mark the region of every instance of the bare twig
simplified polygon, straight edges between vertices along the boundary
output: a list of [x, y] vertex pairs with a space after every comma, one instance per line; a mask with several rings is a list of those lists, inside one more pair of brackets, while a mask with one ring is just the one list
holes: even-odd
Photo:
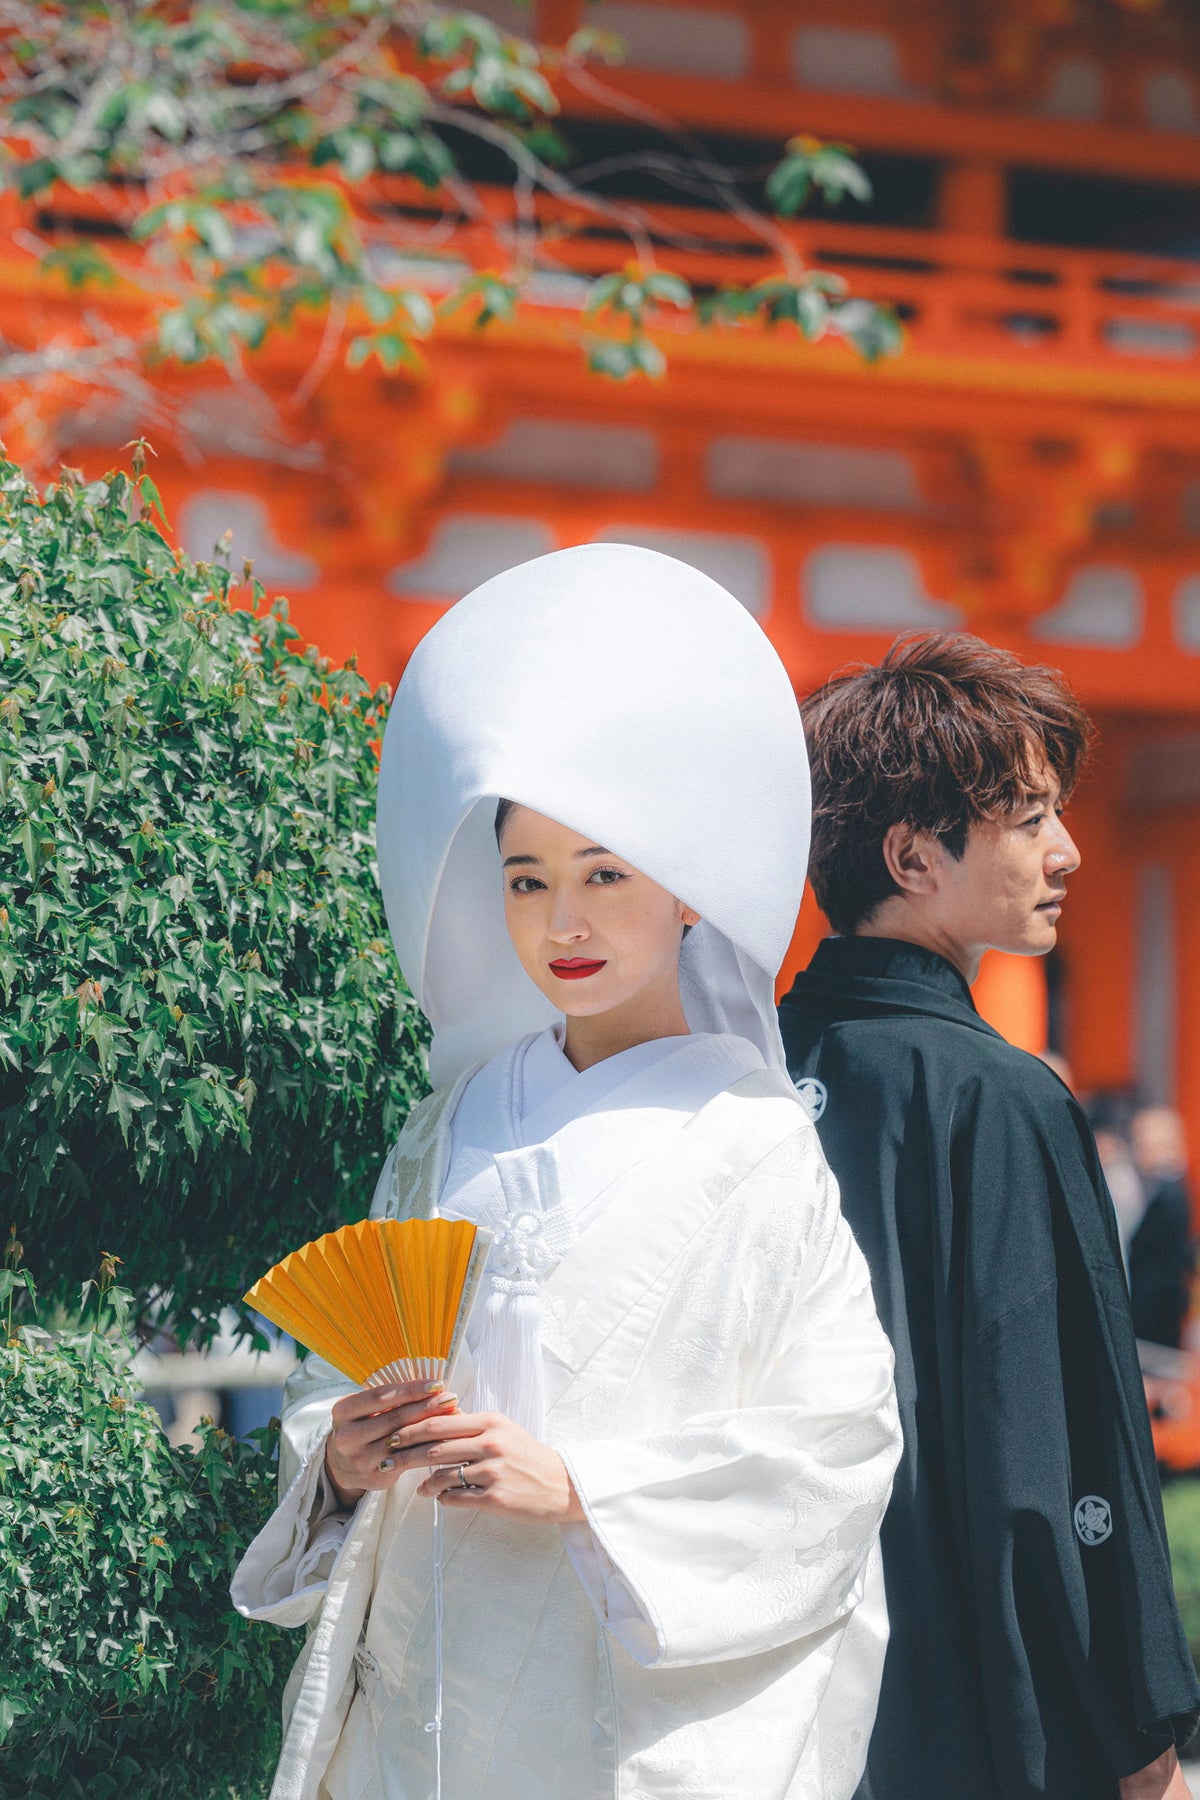
[[311, 399], [332, 367], [343, 337], [349, 308], [348, 299], [343, 292], [333, 297], [326, 313], [321, 339], [316, 355], [305, 374], [293, 392], [288, 403], [291, 410], [299, 410]]

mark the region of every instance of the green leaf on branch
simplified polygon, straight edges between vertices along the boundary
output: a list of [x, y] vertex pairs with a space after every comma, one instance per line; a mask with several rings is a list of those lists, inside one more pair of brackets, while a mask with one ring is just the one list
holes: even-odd
[[844, 302], [835, 309], [832, 318], [833, 327], [849, 341], [866, 361], [873, 362], [899, 354], [903, 348], [904, 336], [902, 324], [894, 310], [862, 299], [852, 299]]
[[378, 153], [380, 165], [386, 172], [407, 174], [430, 190], [434, 190], [455, 173], [455, 160], [448, 146], [431, 131], [387, 132], [379, 138]]
[[448, 316], [461, 309], [475, 307], [475, 324], [482, 328], [495, 320], [508, 321], [514, 316], [520, 295], [517, 285], [485, 272], [465, 280], [442, 301], [438, 309], [443, 316]]
[[362, 290], [361, 298], [365, 309], [372, 323], [379, 325], [388, 323], [394, 315], [397, 303], [396, 296], [373, 283], [368, 283]]
[[401, 367], [420, 368], [421, 362], [420, 355], [411, 340], [395, 331], [360, 335], [351, 340], [347, 352], [347, 365], [353, 369], [361, 367], [374, 358], [389, 373]]
[[550, 168], [566, 169], [573, 160], [575, 153], [570, 143], [560, 132], [545, 122], [540, 122], [523, 130], [520, 134], [520, 140], [528, 152]]
[[84, 242], [76, 242], [53, 247], [42, 255], [39, 266], [44, 274], [61, 275], [70, 291], [78, 291], [92, 283], [104, 287], [113, 287], [117, 278], [116, 270], [110, 258], [102, 254], [94, 245]]
[[863, 203], [869, 202], [872, 194], [870, 180], [847, 146], [824, 143], [816, 139], [802, 136], [789, 141], [786, 155], [767, 177], [766, 192], [768, 201], [779, 216], [790, 218], [799, 213], [815, 192], [820, 194], [828, 205], [837, 205], [846, 194]]
[[665, 305], [687, 311], [694, 304], [690, 286], [683, 279], [668, 273], [654, 272], [644, 276], [636, 267], [598, 278], [593, 284], [585, 308], [585, 316], [593, 317], [607, 311], [615, 317], [628, 319], [634, 327], [639, 326], [648, 311], [656, 305]]
[[630, 285], [628, 275], [619, 272], [598, 278], [593, 284], [584, 310], [586, 316], [593, 316], [614, 303], [623, 290]]
[[893, 309], [861, 298], [847, 298], [843, 279], [815, 270], [794, 281], [779, 278], [765, 281], [747, 289], [731, 290], [707, 297], [700, 310], [705, 323], [743, 324], [760, 320], [770, 325], [791, 324], [807, 341], [818, 341], [832, 334], [843, 337], [870, 363], [899, 353], [903, 346], [903, 329]]
[[668, 304], [680, 310], [688, 310], [695, 304], [689, 285], [681, 278], [668, 273], [655, 273], [648, 277], [644, 285], [648, 299], [661, 304]]
[[14, 186], [20, 199], [28, 200], [49, 189], [60, 176], [57, 161], [42, 157], [11, 163], [7, 172], [7, 184]]
[[666, 362], [662, 352], [654, 342], [638, 332], [625, 339], [602, 338], [589, 340], [587, 348], [588, 364], [591, 371], [617, 380], [623, 380], [639, 374], [656, 380], [665, 372]]
[[654, 342], [646, 337], [639, 335], [633, 338], [630, 346], [632, 354], [634, 372], [643, 374], [652, 379], [660, 379], [666, 372], [666, 360], [664, 354]]
[[627, 44], [618, 34], [591, 26], [584, 26], [574, 32], [565, 46], [564, 55], [567, 60], [579, 62], [594, 58], [613, 66], [623, 63], [627, 56]]
[[373, 172], [377, 165], [376, 148], [370, 134], [347, 126], [317, 142], [312, 155], [313, 165], [319, 167], [332, 163], [337, 163], [346, 179], [351, 182], [360, 181]]

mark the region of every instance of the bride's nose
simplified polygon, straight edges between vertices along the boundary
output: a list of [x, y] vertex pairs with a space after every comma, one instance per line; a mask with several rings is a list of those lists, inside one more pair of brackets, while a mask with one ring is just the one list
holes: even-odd
[[556, 942], [563, 943], [584, 941], [590, 934], [590, 928], [574, 896], [567, 890], [560, 890], [552, 896], [548, 933]]

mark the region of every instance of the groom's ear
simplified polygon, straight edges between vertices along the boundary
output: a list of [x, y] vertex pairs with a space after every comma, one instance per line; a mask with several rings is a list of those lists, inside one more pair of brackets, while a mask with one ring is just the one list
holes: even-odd
[[930, 894], [936, 886], [934, 848], [936, 843], [929, 834], [906, 824], [895, 824], [889, 827], [882, 844], [883, 859], [889, 875], [900, 892], [910, 894]]

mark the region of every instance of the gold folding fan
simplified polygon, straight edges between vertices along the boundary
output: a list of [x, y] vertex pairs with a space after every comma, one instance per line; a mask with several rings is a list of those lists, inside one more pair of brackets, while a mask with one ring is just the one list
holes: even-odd
[[248, 1304], [360, 1385], [446, 1378], [452, 1368], [483, 1271], [491, 1235], [464, 1220], [367, 1220], [329, 1233], [291, 1253], [262, 1277], [244, 1297]]

